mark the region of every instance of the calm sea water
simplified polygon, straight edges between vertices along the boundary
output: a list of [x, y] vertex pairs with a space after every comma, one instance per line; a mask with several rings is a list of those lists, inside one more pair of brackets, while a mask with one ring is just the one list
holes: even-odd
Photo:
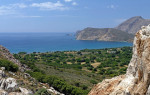
[[71, 35], [73, 36], [66, 35], [69, 33], [0, 33], [0, 44], [4, 46], [9, 49], [11, 53], [17, 53], [22, 51], [29, 52], [40, 52], [55, 51], [59, 51], [74, 50], [91, 49], [97, 49], [108, 48], [119, 47], [128, 46], [132, 46], [132, 43], [122, 42], [114, 42], [96, 41], [83, 41], [75, 40], [75, 36]]

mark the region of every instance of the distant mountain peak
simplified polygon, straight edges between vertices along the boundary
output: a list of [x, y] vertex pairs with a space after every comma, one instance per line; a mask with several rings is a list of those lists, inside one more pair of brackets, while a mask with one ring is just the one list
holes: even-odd
[[129, 18], [131, 19], [135, 18], [138, 19], [143, 19], [143, 17], [141, 16], [136, 16]]
[[131, 18], [130, 18], [122, 23], [116, 27], [114, 28], [130, 33], [131, 34], [135, 34], [140, 28], [142, 26], [148, 26], [146, 25], [150, 24], [150, 20], [149, 19], [145, 19], [140, 16], [136, 16]]

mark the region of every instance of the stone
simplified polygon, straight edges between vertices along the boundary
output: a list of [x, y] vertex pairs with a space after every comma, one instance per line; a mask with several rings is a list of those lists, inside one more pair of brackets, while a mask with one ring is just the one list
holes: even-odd
[[19, 87], [20, 90], [23, 95], [33, 95], [32, 91], [26, 89], [21, 87]]
[[135, 38], [134, 37], [133, 49], [133, 53], [132, 58], [128, 66], [128, 68], [126, 73], [123, 78], [123, 76], [119, 76], [108, 80], [104, 80], [100, 83], [95, 86], [89, 93], [89, 95], [150, 95], [150, 25], [143, 27], [142, 28], [142, 29], [137, 32]]
[[16, 90], [18, 87], [16, 80], [16, 79], [10, 77], [8, 78], [5, 77], [5, 71], [4, 73], [5, 67], [1, 67], [0, 74], [0, 89], [7, 90], [9, 92]]
[[17, 79], [11, 78], [7, 78], [5, 82], [5, 85], [7, 86], [4, 87], [6, 90], [13, 91], [17, 88], [18, 88], [18, 86], [16, 80]]

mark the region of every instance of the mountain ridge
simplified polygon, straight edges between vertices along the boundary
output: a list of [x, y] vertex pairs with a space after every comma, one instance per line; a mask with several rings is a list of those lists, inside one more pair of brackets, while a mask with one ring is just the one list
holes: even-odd
[[116, 27], [114, 28], [120, 30], [127, 32], [131, 34], [135, 34], [139, 29], [140, 31], [141, 26], [148, 26], [146, 25], [150, 24], [150, 19], [144, 19], [143, 17], [139, 16], [134, 16], [136, 17], [132, 17], [120, 24]]
[[[136, 17], [132, 17], [120, 24], [116, 27], [112, 28], [93, 28], [89, 27], [77, 32], [76, 35], [76, 40], [91, 40], [106, 41], [120, 41], [124, 42], [125, 41], [129, 42], [133, 42], [134, 36], [136, 32], [140, 29], [140, 27], [144, 25], [144, 26], [148, 26], [146, 25], [150, 24], [150, 19], [145, 19], [140, 16], [134, 16]], [[109, 29], [109, 33], [108, 31]]]
[[76, 39], [79, 40], [91, 40], [106, 41], [120, 41], [124, 42], [122, 41], [130, 42], [132, 41], [134, 36], [131, 34], [129, 34], [126, 32], [112, 28], [86, 28], [83, 30], [79, 31], [76, 35]]

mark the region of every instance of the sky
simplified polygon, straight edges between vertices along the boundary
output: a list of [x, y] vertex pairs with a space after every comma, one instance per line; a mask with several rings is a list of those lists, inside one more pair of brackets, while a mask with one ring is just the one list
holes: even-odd
[[77, 32], [75, 31], [81, 30], [87, 27], [100, 28], [110, 28], [115, 27], [122, 22], [134, 16], [141, 16], [146, 19], [150, 19], [150, 4], [150, 0], [0, 0], [0, 32], [20, 32], [18, 33], [26, 32]]

